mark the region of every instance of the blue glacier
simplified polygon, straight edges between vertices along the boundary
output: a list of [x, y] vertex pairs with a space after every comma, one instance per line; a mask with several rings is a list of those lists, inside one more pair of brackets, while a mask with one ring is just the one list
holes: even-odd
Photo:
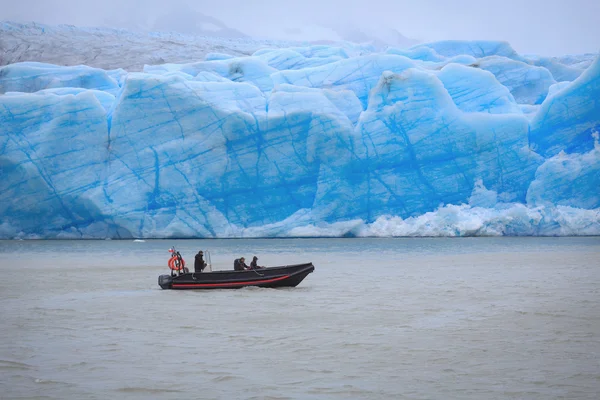
[[326, 65], [298, 70], [284, 70], [272, 74], [272, 78], [275, 84], [288, 84], [313, 88], [319, 88], [341, 90], [339, 89], [351, 90], [366, 108], [370, 91], [376, 84], [384, 71], [399, 72], [416, 65], [414, 61], [403, 56], [391, 55], [378, 55], [357, 56], [356, 57], [342, 60]]
[[114, 73], [96, 68], [84, 66], [67, 67], [57, 68], [53, 65], [42, 63], [30, 62], [7, 65], [0, 70], [0, 94], [8, 92], [25, 92], [30, 93], [45, 89], [70, 87], [88, 89], [95, 89], [109, 92], [114, 92], [119, 89], [119, 84], [115, 77], [118, 77], [118, 72]]
[[515, 98], [518, 103], [523, 104], [541, 104], [548, 94], [550, 87], [556, 83], [553, 75], [546, 68], [540, 67], [523, 62], [496, 56], [482, 58], [473, 65], [493, 73], [498, 82], [507, 88]]
[[442, 41], [417, 45], [410, 49], [412, 51], [423, 51], [423, 49], [430, 49], [432, 53], [442, 57], [450, 58], [455, 56], [466, 55], [478, 58], [482, 58], [490, 56], [500, 56], [518, 60], [522, 58], [511, 46], [508, 42], [498, 41], [489, 41], [481, 40], [471, 41], [449, 40]]
[[446, 41], [378, 52], [372, 48], [349, 43], [260, 49], [243, 56], [211, 52], [202, 60], [144, 66], [143, 72], [30, 62], [16, 63], [0, 67], [0, 238], [108, 238], [352, 236], [588, 235], [600, 235], [600, 61], [587, 55], [552, 58], [519, 55], [506, 41]]
[[486, 71], [476, 69], [458, 64], [452, 63], [443, 67], [437, 75], [444, 87], [458, 108], [465, 112], [485, 112], [495, 114], [520, 114], [520, 109], [515, 99], [508, 88], [500, 83], [495, 76]]
[[242, 58], [234, 58], [222, 60], [206, 61], [196, 63], [184, 64], [164, 64], [156, 66], [145, 66], [144, 72], [152, 74], [163, 74], [171, 72], [182, 72], [194, 77], [201, 73], [212, 73], [234, 82], [249, 82], [264, 91], [270, 91], [274, 85], [270, 75], [277, 70], [257, 57], [244, 57]]
[[600, 59], [596, 59], [594, 63], [572, 83], [555, 92], [544, 100], [539, 111], [531, 123], [530, 144], [533, 149], [544, 156], [554, 156], [563, 150], [569, 153], [574, 152], [580, 153], [591, 150], [594, 146], [595, 135], [600, 129]]

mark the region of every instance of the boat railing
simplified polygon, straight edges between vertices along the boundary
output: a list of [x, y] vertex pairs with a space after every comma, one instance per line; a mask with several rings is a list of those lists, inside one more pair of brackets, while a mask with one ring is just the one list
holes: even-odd
[[205, 251], [205, 253], [207, 256], [207, 272], [212, 272], [212, 263], [211, 258], [210, 251]]

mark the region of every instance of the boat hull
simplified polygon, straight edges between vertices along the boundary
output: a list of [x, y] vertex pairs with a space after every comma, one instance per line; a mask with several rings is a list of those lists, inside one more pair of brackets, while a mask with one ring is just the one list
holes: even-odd
[[169, 275], [161, 275], [159, 278], [159, 285], [164, 289], [184, 290], [213, 289], [234, 289], [253, 286], [258, 287], [272, 288], [283, 287], [296, 287], [306, 276], [314, 271], [314, 267], [312, 263], [265, 268], [256, 270], [236, 271], [219, 271], [196, 273], [187, 273], [173, 277]]

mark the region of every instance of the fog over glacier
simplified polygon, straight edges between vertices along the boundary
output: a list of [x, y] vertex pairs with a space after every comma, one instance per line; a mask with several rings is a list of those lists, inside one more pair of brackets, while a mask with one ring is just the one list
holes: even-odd
[[600, 235], [600, 61], [596, 53], [545, 56], [524, 54], [502, 40], [440, 40], [405, 47], [337, 40], [326, 44], [248, 38], [211, 38], [170, 33], [151, 33], [8, 22], [0, 23], [0, 43], [5, 53], [0, 71], [0, 238], [108, 238], [347, 236], [583, 235]]
[[52, 24], [68, 24], [81, 27], [100, 26], [138, 30], [173, 31], [189, 34], [199, 33], [208, 34], [212, 32], [221, 37], [240, 37], [240, 34], [255, 38], [275, 40], [349, 40], [354, 42], [376, 38], [395, 46], [401, 44], [394, 35], [398, 33], [421, 42], [428, 42], [451, 39], [470, 40], [506, 40], [520, 53], [552, 56], [598, 52], [600, 48], [600, 24], [596, 23], [600, 11], [600, 2], [593, 0], [507, 0], [500, 2], [473, 0], [422, 0], [417, 2], [410, 0], [262, 0], [258, 1], [234, 0], [219, 2], [212, 0], [71, 0], [0, 0], [0, 20]]

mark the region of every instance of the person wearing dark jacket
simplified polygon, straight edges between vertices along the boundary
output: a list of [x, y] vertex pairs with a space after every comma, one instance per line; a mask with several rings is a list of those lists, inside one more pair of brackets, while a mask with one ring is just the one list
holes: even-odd
[[200, 251], [196, 254], [195, 258], [195, 262], [194, 267], [195, 273], [199, 273], [202, 272], [207, 265], [205, 261], [203, 259], [203, 253], [204, 252]]
[[238, 271], [242, 271], [250, 269], [250, 267], [249, 266], [245, 264], [245, 259], [246, 258], [242, 257], [241, 258], [234, 260], [234, 270]]
[[265, 268], [262, 266], [258, 266], [257, 263], [258, 257], [256, 256], [254, 256], [252, 261], [250, 265], [250, 269], [258, 269]]

